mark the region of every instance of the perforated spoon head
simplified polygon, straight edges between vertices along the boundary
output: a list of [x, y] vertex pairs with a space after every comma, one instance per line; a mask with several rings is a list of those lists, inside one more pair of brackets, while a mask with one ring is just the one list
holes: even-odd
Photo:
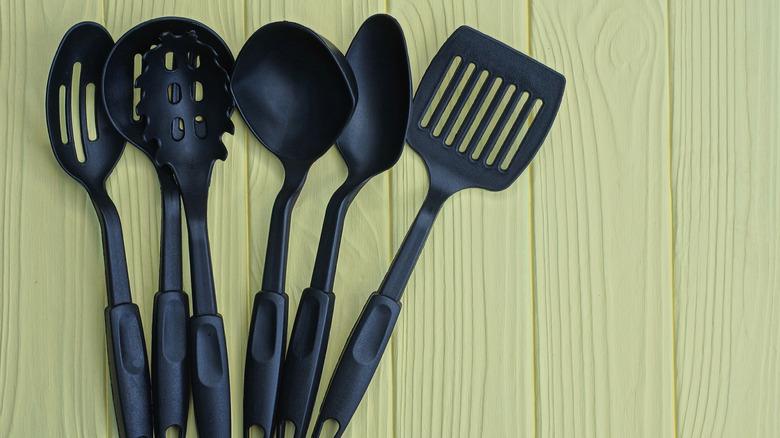
[[389, 15], [377, 14], [367, 19], [358, 31], [349, 48], [346, 55], [355, 77], [360, 97], [352, 117], [337, 141], [337, 146], [353, 179], [367, 179], [392, 167], [399, 159], [404, 145], [411, 103], [411, 77], [406, 44], [402, 29], [396, 20]]
[[522, 173], [540, 147], [551, 127], [560, 105], [566, 81], [561, 74], [514, 49], [467, 26], [462, 26], [455, 31], [441, 48], [426, 71], [414, 99], [410, 127], [407, 136], [410, 146], [422, 156], [431, 175], [431, 184], [446, 192], [453, 193], [464, 188], [475, 187], [496, 191], [506, 188]]
[[[63, 38], [57, 51], [49, 74], [46, 93], [46, 116], [50, 141], [54, 154], [62, 168], [90, 191], [103, 190], [104, 182], [121, 156], [124, 146], [124, 140], [111, 124], [102, 105], [101, 75], [103, 64], [113, 45], [113, 40], [105, 28], [94, 22], [82, 22], [72, 27]], [[77, 151], [79, 141], [83, 146], [83, 157]]]
[[297, 162], [310, 164], [326, 152], [339, 135], [352, 114], [358, 96], [353, 75], [343, 55], [329, 42], [308, 28], [292, 22], [274, 22], [261, 27], [249, 39], [239, 53], [231, 80], [231, 88], [238, 108], [254, 135], [273, 153], [283, 161]]
[[108, 56], [103, 69], [102, 78], [104, 92], [103, 97], [106, 109], [112, 123], [125, 139], [140, 149], [153, 160], [156, 153], [156, 145], [143, 141], [144, 122], [134, 107], [141, 93], [134, 82], [142, 69], [142, 56], [158, 43], [161, 35], [166, 32], [182, 35], [191, 31], [196, 31], [199, 41], [209, 46], [217, 53], [219, 65], [230, 74], [233, 68], [234, 62], [232, 53], [220, 36], [211, 29], [198, 21], [179, 17], [163, 17], [146, 21], [135, 26], [119, 38]]
[[146, 122], [142, 137], [145, 142], [156, 145], [155, 159], [158, 164], [171, 167], [183, 194], [190, 189], [189, 183], [194, 183], [192, 177], [205, 178], [205, 187], [198, 185], [201, 190], [207, 188], [211, 169], [215, 160], [224, 160], [227, 156], [227, 151], [222, 141], [222, 135], [227, 132], [232, 134], [234, 128], [230, 118], [233, 107], [232, 97], [228, 88], [228, 73], [219, 65], [219, 56], [214, 49], [200, 41], [194, 30], [182, 35], [167, 33], [162, 34], [158, 44], [144, 55], [145, 68], [136, 83], [142, 91], [137, 110]]

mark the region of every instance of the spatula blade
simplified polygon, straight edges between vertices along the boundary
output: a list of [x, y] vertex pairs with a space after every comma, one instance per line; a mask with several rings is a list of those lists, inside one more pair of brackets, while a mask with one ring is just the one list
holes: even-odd
[[508, 187], [524, 170], [540, 147], [550, 128], [560, 106], [566, 79], [561, 74], [520, 52], [468, 26], [461, 26], [448, 39], [433, 59], [422, 80], [413, 103], [410, 128], [407, 137], [411, 146], [422, 155], [432, 172], [446, 171], [454, 188], [479, 187], [496, 191]]

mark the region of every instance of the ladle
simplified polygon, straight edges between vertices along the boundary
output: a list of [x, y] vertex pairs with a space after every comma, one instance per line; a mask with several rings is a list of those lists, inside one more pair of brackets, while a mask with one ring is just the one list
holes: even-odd
[[360, 97], [354, 113], [337, 142], [337, 147], [347, 166], [348, 176], [331, 198], [326, 210], [310, 286], [302, 293], [282, 371], [279, 404], [277, 408], [278, 435], [284, 437], [285, 421], [295, 425], [294, 438], [305, 437], [317, 393], [328, 342], [335, 301], [333, 289], [340, 243], [345, 219], [349, 206], [362, 187], [373, 177], [392, 167], [399, 159], [404, 145], [411, 100], [411, 84], [409, 63], [403, 31], [397, 21], [389, 15], [377, 14], [367, 19], [358, 31], [345, 55], [355, 76]]
[[284, 291], [289, 234], [292, 210], [311, 166], [333, 144], [351, 116], [357, 99], [354, 78], [344, 56], [329, 42], [308, 28], [292, 22], [275, 22], [261, 27], [248, 40], [238, 55], [231, 83], [237, 106], [252, 132], [281, 162], [285, 171], [283, 184], [272, 209], [261, 291], [255, 295], [247, 349], [244, 386], [244, 435], [253, 427], [259, 427], [266, 437], [273, 433], [274, 412], [285, 345], [288, 298]]

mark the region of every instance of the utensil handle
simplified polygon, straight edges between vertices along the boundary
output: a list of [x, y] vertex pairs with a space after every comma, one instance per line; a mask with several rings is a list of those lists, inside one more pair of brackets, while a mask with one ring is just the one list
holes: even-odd
[[199, 436], [213, 438], [229, 438], [231, 434], [231, 410], [229, 380], [229, 371], [227, 357], [226, 343], [223, 320], [220, 315], [196, 315], [191, 318], [189, 328], [192, 389], [196, 424]]
[[183, 291], [162, 291], [155, 294], [153, 313], [152, 340], [152, 375], [154, 402], [155, 430], [158, 437], [165, 437], [165, 430], [174, 426], [178, 427], [180, 436], [185, 437], [189, 404], [189, 368], [187, 362], [187, 330], [189, 318], [189, 299]]
[[279, 424], [278, 436], [284, 438], [284, 423], [288, 421], [295, 425], [295, 438], [305, 437], [316, 398], [327, 348], [335, 301], [335, 294], [308, 287], [302, 294], [292, 331], [282, 372], [277, 417]]
[[264, 436], [272, 436], [274, 424], [274, 415], [278, 391], [279, 380], [284, 354], [287, 326], [288, 296], [283, 293], [261, 291], [255, 295], [246, 355], [244, 389], [244, 433], [246, 437], [251, 426], [258, 426], [263, 430]]
[[335, 438], [341, 437], [364, 395], [379, 364], [402, 308], [400, 303], [386, 296], [375, 293], [370, 297], [350, 335], [330, 383], [315, 426], [313, 437], [319, 437], [325, 422], [334, 419], [340, 426]]
[[134, 303], [125, 303], [107, 307], [105, 311], [106, 335], [108, 346], [108, 358], [115, 414], [120, 437], [125, 438], [140, 438], [152, 436], [151, 389], [146, 350], [139, 309]]

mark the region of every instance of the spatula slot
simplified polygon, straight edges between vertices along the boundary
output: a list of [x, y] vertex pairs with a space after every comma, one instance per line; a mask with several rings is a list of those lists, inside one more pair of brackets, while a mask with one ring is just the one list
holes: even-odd
[[140, 117], [137, 111], [137, 106], [140, 101], [141, 93], [141, 89], [136, 86], [136, 82], [142, 71], [142, 56], [139, 52], [133, 56], [133, 81], [132, 79], [133, 87], [132, 112], [131, 112], [133, 121], [140, 122]]
[[458, 82], [451, 97], [449, 98], [447, 102], [441, 102], [439, 106], [443, 106], [443, 111], [433, 131], [433, 135], [436, 137], [440, 136], [451, 115], [453, 110], [462, 99], [462, 95], [467, 83], [471, 77], [475, 69], [475, 63], [469, 63], [466, 68], [464, 73]]
[[493, 102], [498, 91], [503, 81], [500, 77], [495, 77], [491, 82], [486, 96], [482, 98], [478, 104], [471, 108], [470, 113], [473, 112], [474, 114], [469, 114], [467, 121], [462, 128], [466, 129], [465, 136], [459, 144], [458, 151], [462, 153], [466, 153], [471, 148], [472, 140], [479, 126], [484, 124], [484, 118], [490, 107], [494, 105]]
[[498, 130], [494, 131], [494, 135], [498, 134], [497, 138], [491, 143], [494, 145], [485, 163], [489, 166], [492, 166], [496, 161], [496, 159], [501, 151], [505, 148], [505, 143], [514, 125], [521, 114], [523, 108], [529, 99], [530, 94], [526, 91], [522, 91], [514, 98], [511, 104], [511, 108], [508, 108], [504, 115], [505, 119], [502, 123], [502, 127], [498, 133]]
[[502, 94], [499, 100], [495, 101], [499, 103], [496, 109], [490, 113], [491, 115], [478, 140], [471, 157], [474, 160], [478, 160], [485, 150], [489, 140], [494, 137], [493, 135], [497, 125], [512, 97], [516, 90], [516, 85], [510, 84], [502, 90]]
[[86, 113], [87, 137], [89, 141], [93, 142], [97, 140], [98, 137], [96, 121], [96, 107], [97, 103], [95, 97], [96, 88], [94, 83], [88, 83], [85, 88], [86, 99], [86, 103], [85, 107]]
[[435, 111], [443, 97], [445, 90], [452, 80], [462, 61], [461, 56], [456, 56], [451, 61], [442, 79], [438, 85], [433, 97], [428, 104], [426, 109], [420, 122], [420, 127], [425, 128], [428, 126]]
[[82, 164], [85, 160], [85, 155], [81, 129], [80, 93], [81, 91], [81, 62], [75, 62], [72, 69], [70, 92], [71, 90], [70, 103], [71, 125], [71, 131], [77, 160]]
[[[530, 106], [530, 111], [523, 111], [528, 115], [526, 116], [521, 115], [515, 123], [520, 127], [519, 131], [512, 139], [512, 143], [506, 152], [506, 156], [500, 158], [500, 170], [506, 170], [510, 167], [522, 144], [528, 132], [533, 124], [543, 105], [543, 101], [540, 99], [534, 99]], [[528, 107], [528, 102], [524, 105]]]
[[64, 85], [60, 85], [58, 91], [58, 103], [59, 127], [60, 139], [62, 144], [67, 144], [69, 140], [67, 121], [67, 102], [67, 87]]

